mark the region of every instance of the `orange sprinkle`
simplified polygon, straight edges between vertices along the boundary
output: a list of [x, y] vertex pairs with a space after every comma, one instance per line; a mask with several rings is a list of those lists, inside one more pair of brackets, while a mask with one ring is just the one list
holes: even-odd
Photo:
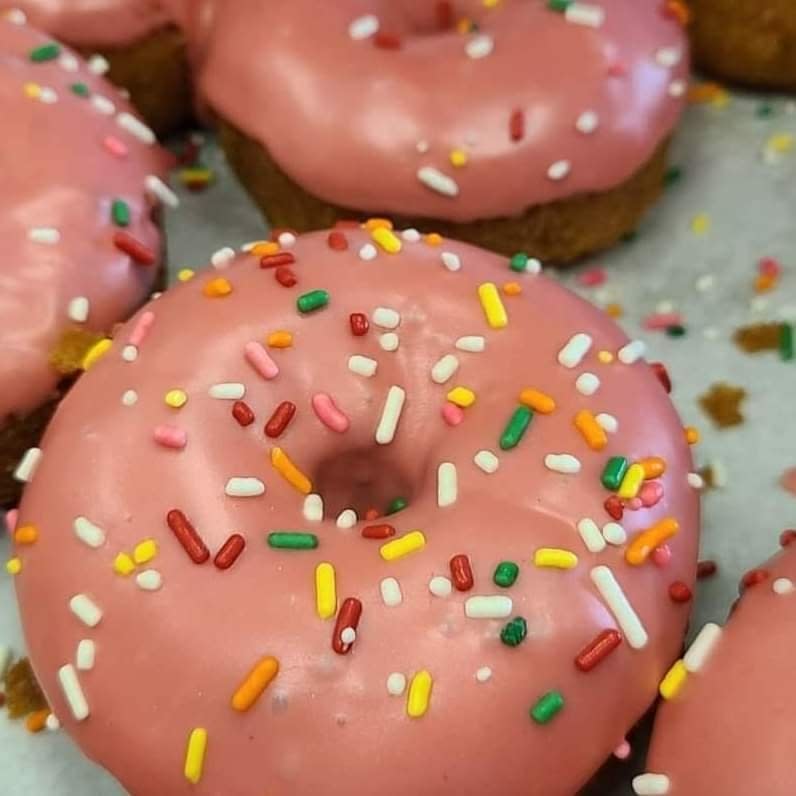
[[538, 390], [531, 388], [527, 388], [522, 390], [519, 397], [520, 403], [525, 405], [542, 414], [550, 414], [555, 410], [556, 406], [555, 400], [550, 396]]
[[279, 672], [279, 663], [276, 658], [268, 656], [261, 659], [251, 670], [232, 696], [231, 703], [233, 709], [243, 712], [248, 711], [257, 701]]
[[696, 427], [690, 426], [686, 426], [684, 430], [686, 442], [690, 445], [694, 445], [700, 442], [700, 433]]
[[267, 338], [267, 346], [274, 348], [288, 348], [292, 346], [293, 340], [293, 336], [291, 332], [283, 330], [279, 330], [269, 334]]
[[461, 34], [465, 34], [469, 33], [472, 29], [473, 24], [471, 20], [467, 17], [463, 17], [458, 20], [456, 24], [456, 28], [457, 32]]
[[39, 533], [37, 527], [33, 525], [26, 525], [17, 528], [14, 533], [14, 539], [15, 543], [25, 545], [34, 544], [38, 539]]
[[645, 531], [638, 534], [628, 546], [625, 553], [625, 559], [630, 565], [638, 566], [644, 563], [656, 548], [660, 546], [676, 534], [679, 530], [679, 523], [673, 518], [669, 517], [661, 520]]
[[605, 350], [600, 350], [597, 355], [598, 361], [603, 364], [611, 364], [614, 360], [614, 355], [612, 352]]
[[50, 709], [43, 709], [30, 713], [27, 717], [25, 723], [26, 729], [31, 733], [36, 733], [40, 732], [45, 728], [47, 719], [50, 714]]
[[694, 104], [702, 104], [712, 102], [724, 93], [723, 87], [717, 83], [713, 82], [701, 82], [690, 85], [687, 96], [689, 103]]
[[581, 410], [576, 415], [574, 421], [575, 426], [591, 449], [597, 451], [601, 450], [606, 446], [608, 441], [606, 432], [600, 425], [593, 414], [588, 410]]
[[615, 303], [610, 303], [605, 307], [605, 311], [608, 316], [614, 318], [619, 318], [623, 316], [624, 312], [622, 305]]
[[636, 462], [643, 468], [645, 480], [648, 480], [660, 477], [666, 470], [666, 461], [660, 457], [647, 457]]
[[225, 277], [218, 277], [208, 281], [203, 287], [203, 292], [206, 297], [223, 297], [229, 295], [232, 291], [232, 285]]
[[515, 282], [508, 282], [503, 285], [503, 290], [506, 295], [510, 296], [514, 296], [518, 295], [522, 293], [522, 287], [519, 283]]
[[426, 235], [425, 234], [424, 239], [425, 243], [430, 246], [437, 246], [441, 245], [443, 240], [442, 236], [437, 233], [430, 233]]
[[392, 230], [393, 228], [393, 224], [390, 220], [376, 217], [377, 218], [370, 218], [362, 225], [366, 230], [371, 231], [382, 228]]
[[280, 252], [280, 247], [277, 242], [269, 241], [262, 241], [257, 243], [250, 249], [250, 254], [257, 256], [270, 256]]
[[778, 280], [777, 274], [761, 274], [756, 277], [754, 284], [754, 289], [756, 293], [763, 293], [771, 291], [776, 287]]
[[691, 18], [691, 12], [689, 7], [681, 0], [667, 0], [666, 5], [666, 9], [669, 14], [676, 19], [679, 24], [684, 27], [690, 24]]

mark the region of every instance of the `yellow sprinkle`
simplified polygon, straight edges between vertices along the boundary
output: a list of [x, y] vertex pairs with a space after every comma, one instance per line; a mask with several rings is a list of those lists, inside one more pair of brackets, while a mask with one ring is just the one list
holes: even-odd
[[23, 87], [24, 92], [27, 97], [33, 99], [38, 99], [41, 94], [41, 86], [33, 82], [26, 82]]
[[207, 734], [207, 730], [203, 728], [194, 728], [189, 735], [186, 752], [184, 770], [184, 774], [187, 780], [193, 784], [197, 784], [201, 781], [208, 740]]
[[639, 464], [634, 463], [628, 469], [622, 481], [617, 494], [620, 499], [631, 499], [636, 497], [644, 480], [645, 474], [644, 468]]
[[270, 241], [261, 241], [255, 243], [250, 250], [250, 254], [257, 256], [270, 256], [279, 253], [280, 247], [278, 243]]
[[519, 398], [520, 402], [541, 414], [550, 414], [555, 410], [556, 406], [555, 400], [550, 396], [538, 390], [531, 388], [526, 388], [521, 391]]
[[133, 556], [134, 563], [138, 565], [147, 563], [156, 557], [158, 550], [158, 546], [154, 539], [146, 539], [134, 547]]
[[443, 240], [442, 236], [437, 233], [429, 233], [424, 236], [424, 241], [427, 245], [432, 246], [438, 246], [442, 244]]
[[446, 397], [448, 401], [462, 408], [466, 408], [472, 405], [476, 399], [476, 394], [469, 388], [458, 386], [448, 392]]
[[452, 165], [457, 168], [465, 166], [469, 159], [467, 153], [461, 149], [453, 149], [449, 154], [449, 158]]
[[591, 411], [583, 409], [576, 414], [574, 421], [574, 425], [588, 445], [592, 450], [599, 451], [606, 447], [608, 440], [605, 430], [600, 425]]
[[488, 282], [481, 284], [478, 288], [478, 293], [479, 299], [488, 323], [491, 327], [496, 329], [505, 327], [508, 323], [508, 317], [497, 289], [494, 283]]
[[318, 615], [321, 619], [328, 619], [334, 616], [337, 610], [336, 577], [335, 569], [331, 563], [323, 562], [317, 565], [315, 572], [316, 600], [316, 607]]
[[217, 277], [208, 281], [203, 287], [203, 291], [204, 295], [211, 298], [220, 297], [224, 297], [228, 295], [232, 292], [232, 285], [225, 277]]
[[482, 0], [483, 6], [487, 8], [495, 8], [500, 4], [501, 0]]
[[708, 214], [704, 213], [700, 213], [693, 217], [691, 224], [691, 228], [694, 234], [701, 235], [707, 233], [710, 227], [710, 218]]
[[605, 311], [608, 316], [614, 318], [619, 318], [623, 316], [624, 311], [622, 305], [615, 303], [610, 303], [605, 307]]
[[123, 552], [118, 554], [114, 560], [113, 568], [116, 573], [122, 576], [129, 576], [135, 569], [135, 564], [132, 558], [129, 554]]
[[684, 431], [686, 442], [690, 445], [694, 445], [700, 442], [700, 434], [699, 430], [695, 427], [691, 426], [684, 427]]
[[90, 347], [83, 357], [81, 364], [82, 369], [85, 371], [90, 368], [109, 351], [112, 345], [112, 340], [108, 338], [103, 338]]
[[611, 364], [614, 360], [614, 354], [611, 352], [606, 350], [602, 350], [598, 352], [597, 357], [598, 361], [603, 364]]
[[522, 286], [517, 282], [508, 282], [503, 285], [503, 289], [504, 293], [508, 296], [514, 296], [522, 294]]
[[411, 553], [421, 550], [425, 547], [426, 541], [424, 534], [420, 530], [415, 530], [382, 545], [380, 549], [380, 554], [385, 561], [390, 561], [397, 560]]
[[664, 677], [659, 686], [659, 692], [662, 697], [667, 700], [674, 698], [681, 690], [685, 683], [688, 676], [688, 673], [682, 658], [673, 664]]
[[295, 488], [301, 493], [305, 495], [309, 494], [312, 490], [312, 485], [311, 481], [302, 471], [297, 468], [285, 452], [280, 447], [274, 447], [271, 451], [271, 462], [273, 467]]
[[187, 282], [195, 276], [195, 271], [189, 268], [183, 268], [178, 271], [177, 277], [180, 282]]
[[378, 229], [382, 229], [393, 230], [393, 224], [390, 220], [383, 218], [375, 217], [369, 219], [364, 222], [363, 226], [366, 230], [371, 231]]
[[782, 154], [789, 152], [794, 149], [794, 143], [796, 140], [792, 134], [786, 133], [778, 133], [771, 136], [768, 140], [766, 146], [770, 150]]
[[402, 244], [401, 239], [397, 236], [389, 229], [385, 227], [380, 227], [371, 231], [371, 235], [373, 239], [385, 252], [393, 254], [400, 252], [402, 248]]
[[292, 346], [293, 340], [293, 336], [291, 332], [282, 330], [278, 330], [269, 334], [266, 341], [268, 346], [274, 348], [287, 348]]
[[14, 540], [16, 544], [27, 545], [34, 544], [38, 539], [39, 534], [38, 529], [34, 524], [17, 527], [14, 533]]
[[180, 408], [186, 404], [188, 399], [186, 392], [180, 389], [172, 389], [165, 394], [164, 401], [167, 405], [173, 408]]
[[579, 560], [577, 555], [571, 551], [563, 549], [553, 548], [538, 548], [534, 555], [534, 562], [535, 566], [545, 568], [571, 569], [577, 566]]
[[5, 567], [8, 574], [12, 576], [15, 576], [21, 572], [22, 568], [22, 563], [21, 558], [15, 557], [7, 560]]
[[430, 702], [431, 692], [433, 685], [433, 680], [431, 674], [426, 670], [422, 670], [414, 675], [410, 683], [407, 695], [406, 711], [408, 716], [412, 718], [420, 718], [427, 712]]

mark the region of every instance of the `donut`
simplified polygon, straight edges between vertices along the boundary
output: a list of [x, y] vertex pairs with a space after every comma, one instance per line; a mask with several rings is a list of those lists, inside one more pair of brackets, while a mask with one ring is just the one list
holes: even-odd
[[154, 143], [154, 135], [106, 81], [93, 73], [73, 52], [18, 20], [0, 19], [0, 105], [3, 109], [2, 190], [0, 194], [0, 238], [4, 252], [0, 262], [0, 495], [0, 507], [13, 501], [36, 462], [36, 449], [20, 459], [35, 442], [67, 380], [79, 371], [84, 354], [119, 322], [145, 301], [158, 278], [161, 242], [158, 225], [151, 215], [158, 196], [172, 203], [174, 196], [163, 181], [170, 160]]
[[796, 8], [790, 0], [691, 0], [692, 21], [690, 27], [695, 62], [701, 69], [721, 79], [752, 87], [796, 91]]
[[653, 700], [657, 683], [679, 651], [689, 606], [669, 598], [671, 583], [693, 584], [700, 507], [688, 441], [656, 370], [608, 317], [546, 278], [525, 255], [512, 259], [379, 220], [216, 252], [211, 267], [152, 301], [118, 331], [111, 346], [63, 400], [42, 442], [42, 457], [20, 505], [12, 564], [31, 661], [56, 716], [87, 755], [111, 771], [132, 795], [349, 793], [568, 796], [589, 779]]
[[649, 771], [634, 780], [634, 793], [647, 796], [693, 796], [747, 796], [751, 794], [787, 796], [796, 790], [796, 774], [790, 746], [796, 699], [788, 685], [792, 676], [796, 634], [793, 627], [796, 620], [796, 546], [790, 545], [796, 534], [794, 529], [782, 533], [783, 551], [763, 565], [748, 572], [742, 580], [742, 596], [725, 627], [709, 622], [698, 634], [683, 659], [677, 662], [660, 688], [667, 700], [658, 711], [648, 761]]
[[[523, 250], [545, 261], [567, 261], [612, 244], [633, 230], [663, 185], [666, 146], [683, 106], [688, 67], [687, 46], [680, 22], [657, 3], [628, 0], [530, 2], [519, 0], [501, 2], [349, 1], [328, 5], [320, 12], [313, 0], [237, 0], [234, 4], [205, 0], [185, 3], [177, 12], [192, 48], [199, 94], [219, 125], [221, 145], [246, 188], [274, 226], [304, 231], [333, 225], [339, 219], [386, 214], [409, 226], [430, 229], [505, 253]], [[248, 47], [252, 29], [268, 30], [268, 47]]]
[[0, 12], [23, 13], [33, 25], [80, 51], [86, 57], [102, 55], [91, 62], [95, 69], [107, 70], [110, 81], [130, 92], [132, 102], [148, 123], [158, 134], [163, 135], [176, 131], [188, 120], [191, 112], [190, 78], [183, 36], [173, 21], [166, 0], [14, 0], [10, 2], [0, 0]]

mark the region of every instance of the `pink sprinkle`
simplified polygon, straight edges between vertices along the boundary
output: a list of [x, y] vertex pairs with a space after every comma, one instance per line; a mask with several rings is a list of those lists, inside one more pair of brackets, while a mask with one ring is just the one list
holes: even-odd
[[109, 135], [104, 139], [103, 143], [106, 149], [114, 156], [120, 158], [125, 158], [129, 152], [128, 148], [124, 142], [114, 136]]
[[758, 266], [759, 275], [773, 277], [780, 277], [782, 269], [780, 263], [775, 258], [765, 257], [760, 259]]
[[151, 311], [146, 311], [140, 315], [128, 339], [128, 344], [134, 345], [138, 349], [155, 321], [155, 314]]
[[608, 68], [608, 75], [612, 77], [624, 77], [627, 73], [627, 69], [626, 65], [621, 62], [617, 61], [611, 63]]
[[155, 428], [153, 433], [154, 439], [157, 443], [165, 447], [176, 449], [181, 449], [185, 447], [187, 443], [187, 432], [177, 427], [168, 425], [160, 425]]
[[664, 568], [669, 565], [672, 557], [672, 553], [670, 547], [664, 544], [653, 550], [651, 557], [654, 564], [660, 568]]
[[463, 409], [450, 402], [446, 402], [442, 407], [442, 416], [444, 421], [453, 428], [463, 422], [465, 415]]
[[626, 501], [625, 506], [630, 509], [634, 511], [640, 509], [643, 505], [642, 501], [639, 497], [635, 497]]
[[6, 526], [9, 534], [13, 534], [17, 524], [18, 516], [18, 509], [11, 509], [6, 512], [5, 519]]
[[644, 483], [639, 491], [638, 497], [645, 508], [649, 508], [656, 505], [663, 497], [664, 493], [663, 485], [657, 481], [649, 481]]
[[630, 756], [631, 752], [631, 747], [627, 740], [623, 740], [614, 750], [613, 754], [617, 759], [622, 760], [626, 760]]
[[591, 268], [579, 274], [577, 280], [580, 285], [588, 287], [592, 287], [604, 284], [607, 279], [607, 275], [605, 269], [600, 267], [594, 267], [596, 268]]
[[659, 330], [674, 326], [683, 325], [682, 314], [675, 312], [668, 313], [654, 313], [646, 316], [643, 322], [644, 328], [651, 330]]
[[338, 433], [342, 433], [348, 430], [350, 423], [349, 419], [336, 405], [332, 397], [325, 393], [316, 393], [312, 399], [312, 406], [316, 414], [323, 424], [332, 430]]
[[275, 378], [279, 372], [278, 366], [261, 344], [253, 341], [251, 341], [244, 346], [244, 356], [248, 363], [265, 379], [269, 380]]

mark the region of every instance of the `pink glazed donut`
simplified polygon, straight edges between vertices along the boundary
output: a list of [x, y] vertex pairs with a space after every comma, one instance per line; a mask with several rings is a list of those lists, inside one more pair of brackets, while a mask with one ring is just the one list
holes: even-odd
[[685, 678], [658, 713], [648, 762], [649, 772], [635, 779], [634, 792], [648, 796], [751, 796], [791, 796], [796, 790], [796, 766], [793, 761], [792, 738], [796, 698], [792, 685], [796, 647], [796, 547], [791, 544], [796, 535], [793, 529], [782, 534], [783, 552], [744, 577], [745, 592], [724, 629], [714, 624], [707, 625], [694, 642], [680, 665], [685, 671]]
[[[637, 341], [628, 341], [612, 320], [523, 263], [437, 237], [374, 223], [344, 228], [218, 251], [213, 266], [151, 303], [119, 331], [112, 346], [63, 401], [44, 439], [41, 463], [25, 494], [16, 531], [17, 587], [32, 663], [56, 715], [88, 756], [105, 766], [136, 796], [191, 794], [309, 796], [318, 792], [418, 796], [570, 796], [586, 782], [644, 712], [681, 644], [688, 608], [669, 598], [671, 582], [693, 583], [700, 516], [690, 452], [676, 413]], [[606, 511], [605, 501], [620, 501], [621, 523]], [[666, 545], [669, 564], [654, 563], [654, 550]]]

